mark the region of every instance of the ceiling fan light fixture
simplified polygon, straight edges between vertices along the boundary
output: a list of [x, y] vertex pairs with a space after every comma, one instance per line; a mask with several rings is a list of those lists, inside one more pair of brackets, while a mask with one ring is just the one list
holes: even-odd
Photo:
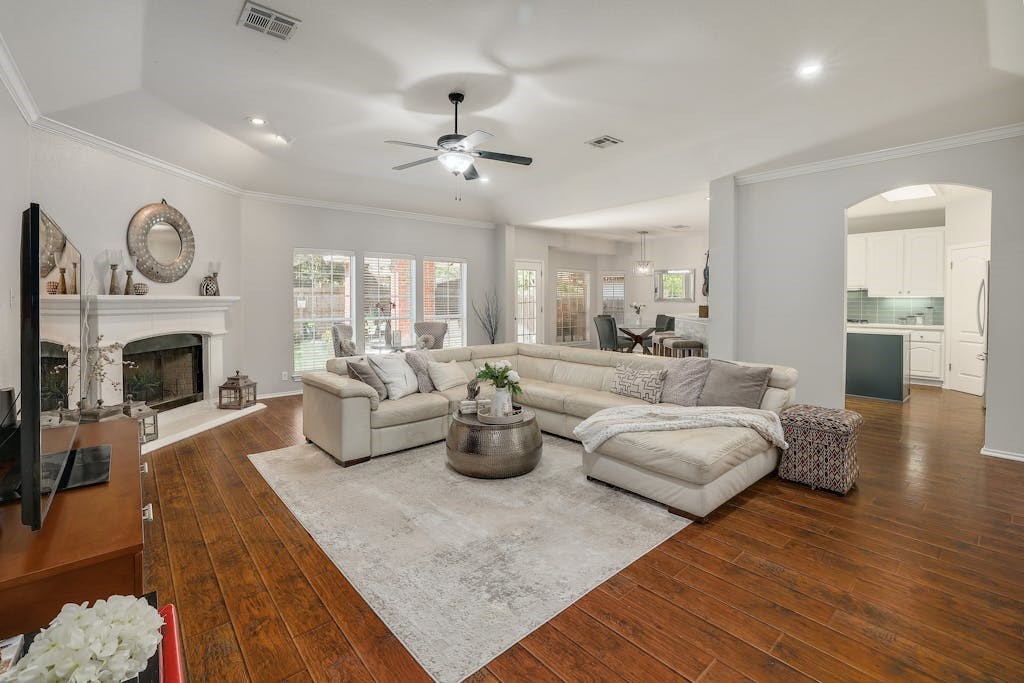
[[455, 174], [460, 174], [467, 170], [473, 162], [473, 156], [462, 152], [452, 152], [450, 151], [439, 154], [438, 159], [448, 172]]

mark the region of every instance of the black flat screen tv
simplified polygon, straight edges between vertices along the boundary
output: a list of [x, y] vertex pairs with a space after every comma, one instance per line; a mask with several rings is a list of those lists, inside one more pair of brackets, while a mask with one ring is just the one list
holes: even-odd
[[[105, 481], [109, 478], [109, 449], [84, 449], [80, 455], [73, 449], [79, 426], [81, 401], [88, 388], [86, 363], [88, 302], [74, 278], [81, 265], [81, 255], [57, 224], [34, 203], [23, 214], [22, 228], [20, 334], [21, 346], [20, 423], [6, 428], [0, 438], [0, 459], [4, 474], [0, 482], [0, 503], [7, 503], [1, 514], [9, 514], [15, 500], [20, 500], [21, 522], [34, 529], [40, 529], [58, 490]], [[41, 297], [52, 297], [53, 305], [42, 315]], [[43, 293], [51, 282], [56, 283], [57, 293]]]

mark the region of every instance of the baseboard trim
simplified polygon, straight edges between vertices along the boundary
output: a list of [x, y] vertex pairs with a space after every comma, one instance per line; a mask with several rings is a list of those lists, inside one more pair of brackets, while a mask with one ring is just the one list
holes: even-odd
[[1024, 462], [1024, 454], [1020, 453], [1016, 453], [983, 447], [980, 452], [983, 455], [1017, 461]]
[[259, 401], [260, 400], [270, 398], [284, 397], [289, 396], [300, 395], [303, 393], [301, 389], [273, 393], [261, 394], [257, 397]]

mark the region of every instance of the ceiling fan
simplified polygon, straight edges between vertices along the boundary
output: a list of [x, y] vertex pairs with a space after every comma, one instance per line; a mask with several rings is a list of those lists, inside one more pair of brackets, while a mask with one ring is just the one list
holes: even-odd
[[441, 136], [434, 146], [387, 139], [386, 143], [431, 150], [441, 154], [396, 166], [392, 170], [403, 170], [437, 160], [448, 171], [454, 175], [461, 175], [467, 180], [474, 180], [480, 177], [474, 165], [474, 160], [478, 158], [530, 166], [533, 158], [475, 149], [479, 145], [494, 136], [479, 129], [467, 136], [458, 134], [458, 106], [466, 99], [462, 92], [453, 92], [448, 95], [449, 100], [455, 107], [455, 120], [454, 133]]

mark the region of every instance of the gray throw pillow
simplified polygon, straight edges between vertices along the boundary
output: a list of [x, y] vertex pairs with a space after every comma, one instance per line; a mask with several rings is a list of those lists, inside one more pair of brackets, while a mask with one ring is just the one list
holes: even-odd
[[736, 406], [750, 408], [759, 408], [772, 372], [772, 367], [750, 367], [719, 360], [711, 360], [709, 372], [697, 403], [700, 406]]
[[410, 351], [405, 354], [405, 359], [415, 373], [417, 380], [419, 393], [430, 393], [434, 391], [435, 387], [429, 375], [428, 368], [432, 358], [428, 352], [424, 351]]
[[615, 370], [610, 387], [612, 393], [639, 399], [652, 403], [658, 403], [661, 399], [662, 391], [666, 370], [648, 371], [629, 368], [623, 365], [618, 365]]
[[387, 399], [387, 388], [368, 362], [357, 362], [351, 361], [347, 363], [348, 377], [361, 381], [372, 387], [378, 394], [381, 401]]
[[670, 361], [666, 366], [666, 375], [661, 398], [661, 402], [675, 404], [688, 407], [696, 406], [707, 379], [711, 365], [710, 359], [699, 357], [691, 357]]

